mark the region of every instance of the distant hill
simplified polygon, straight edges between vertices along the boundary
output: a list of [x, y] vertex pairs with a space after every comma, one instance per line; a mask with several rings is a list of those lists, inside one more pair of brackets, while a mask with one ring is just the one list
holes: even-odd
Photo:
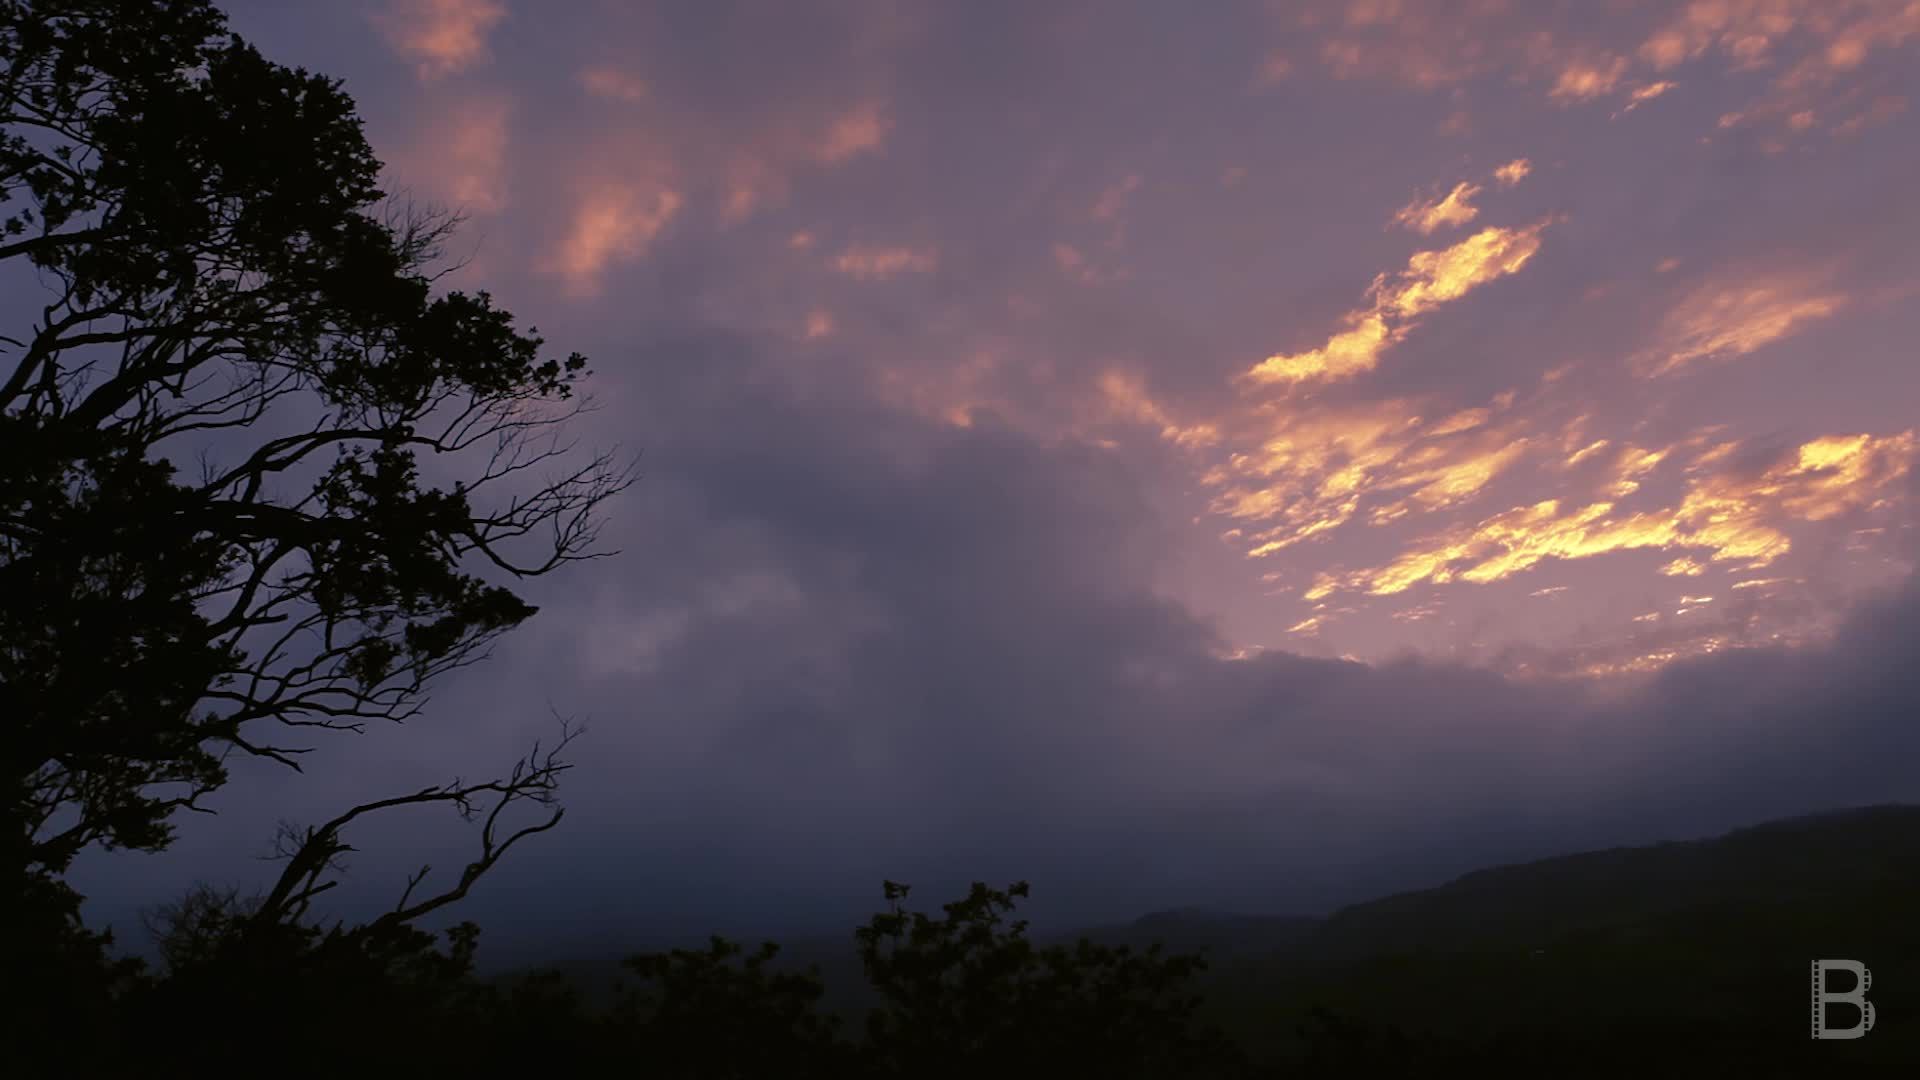
[[[1326, 918], [1304, 940], [1237, 967], [1210, 994], [1216, 1018], [1271, 1055], [1299, 1057], [1311, 1049], [1298, 1032], [1316, 1005], [1329, 1009], [1381, 1044], [1386, 1030], [1424, 1047], [1422, 1062], [1454, 1052], [1510, 1062], [1532, 1045], [1553, 1068], [1564, 1066], [1563, 1047], [1578, 1044], [1594, 1069], [1638, 1063], [1657, 1047], [1693, 1047], [1685, 1060], [1740, 1061], [1755, 1075], [1814, 1075], [1830, 1066], [1920, 1062], [1920, 807], [1884, 806], [1770, 822], [1707, 840], [1597, 851], [1478, 871], [1442, 886], [1353, 905]], [[1825, 958], [1859, 959], [1873, 969], [1878, 1026], [1868, 1038], [1849, 1043], [1811, 1041], [1809, 962]]]
[[1920, 882], [1920, 806], [1878, 806], [1775, 821], [1737, 830], [1712, 839], [1595, 851], [1476, 871], [1436, 888], [1399, 894], [1343, 908], [1325, 921], [1313, 934], [1310, 955], [1331, 964], [1345, 963], [1365, 954], [1400, 950], [1543, 944], [1569, 933], [1631, 923], [1687, 910], [1726, 904], [1809, 902], [1862, 890], [1907, 886]]
[[[1440, 886], [1352, 905], [1321, 919], [1179, 908], [1073, 934], [1039, 936], [1043, 942], [1086, 936], [1104, 944], [1205, 953], [1211, 965], [1201, 984], [1209, 1014], [1264, 1059], [1359, 1070], [1413, 1063], [1502, 1064], [1530, 1060], [1561, 1076], [1637, 1067], [1658, 1049], [1676, 1060], [1739, 1063], [1743, 1076], [1800, 1076], [1879, 1063], [1920, 1064], [1920, 806], [1881, 806], [1768, 822], [1711, 839], [1595, 851], [1476, 871]], [[1809, 963], [1818, 958], [1859, 959], [1873, 968], [1878, 1025], [1869, 1037], [1849, 1043], [1809, 1039]], [[849, 934], [785, 943], [782, 965], [819, 967], [833, 1006], [853, 1014], [872, 1002]], [[565, 967], [598, 998], [618, 965], [609, 956]]]

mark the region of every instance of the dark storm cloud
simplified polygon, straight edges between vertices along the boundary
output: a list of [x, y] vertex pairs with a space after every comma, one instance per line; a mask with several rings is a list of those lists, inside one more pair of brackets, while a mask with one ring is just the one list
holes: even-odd
[[[565, 938], [844, 925], [872, 906], [881, 876], [920, 882], [930, 897], [974, 879], [1034, 879], [1037, 911], [1061, 921], [1123, 916], [1155, 905], [1196, 902], [1306, 910], [1498, 861], [1596, 844], [1690, 836], [1765, 816], [1920, 795], [1912, 770], [1920, 689], [1903, 651], [1920, 624], [1912, 587], [1863, 612], [1830, 647], [1714, 656], [1674, 666], [1631, 693], [1576, 682], [1517, 684], [1486, 672], [1411, 659], [1374, 665], [1272, 654], [1233, 661], [1209, 624], [1148, 586], [1169, 542], [1139, 523], [1145, 497], [1125, 453], [1045, 445], [983, 416], [971, 429], [934, 425], [863, 398], [854, 384], [800, 395], [772, 376], [765, 342], [693, 333], [641, 344], [593, 425], [646, 446], [647, 475], [614, 522], [620, 559], [582, 567], [537, 596], [546, 609], [487, 665], [469, 672], [416, 727], [345, 740], [305, 779], [250, 772], [218, 802], [228, 816], [191, 829], [174, 855], [90, 863], [80, 881], [105, 913], [195, 876], [253, 878], [272, 814], [316, 817], [346, 803], [500, 765], [543, 730], [546, 703], [590, 720], [565, 791], [572, 815], [501, 866], [465, 907], [507, 957]], [[465, 858], [457, 822], [421, 820], [365, 832], [353, 879], [370, 903], [421, 862], [453, 867]]]
[[[582, 442], [639, 447], [645, 478], [615, 506], [605, 539], [624, 553], [531, 588], [543, 611], [408, 726], [325, 743], [305, 777], [250, 763], [162, 857], [88, 856], [77, 882], [125, 933], [133, 909], [203, 878], [259, 883], [274, 817], [319, 821], [356, 802], [500, 769], [551, 729], [549, 709], [586, 719], [563, 827], [516, 850], [457, 913], [485, 923], [496, 960], [576, 937], [842, 927], [876, 906], [882, 876], [914, 881], [929, 903], [972, 879], [1033, 879], [1036, 910], [1074, 922], [1185, 902], [1308, 911], [1506, 859], [1704, 833], [1778, 814], [1917, 796], [1912, 718], [1920, 697], [1903, 650], [1920, 625], [1912, 584], [1862, 610], [1833, 644], [1707, 655], [1637, 683], [1514, 681], [1433, 658], [1487, 642], [1550, 672], [1699, 640], [1667, 625], [1620, 641], [1634, 616], [1715, 584], [1707, 618], [1749, 602], [1726, 581], [1657, 575], [1678, 550], [1611, 550], [1495, 584], [1429, 582], [1399, 595], [1335, 597], [1362, 663], [1240, 648], [1279, 641], [1313, 608], [1298, 595], [1319, 571], [1382, 565], [1438, 532], [1547, 499], [1600, 500], [1615, 451], [1672, 448], [1704, 427], [1746, 442], [1705, 478], [1752, 479], [1814, 438], [1910, 427], [1914, 388], [1897, 288], [1912, 286], [1914, 115], [1894, 112], [1860, 136], [1840, 133], [1852, 113], [1913, 81], [1900, 25], [1837, 83], [1810, 82], [1820, 120], [1779, 151], [1784, 115], [1720, 126], [1776, 85], [1710, 49], [1677, 68], [1634, 67], [1604, 96], [1576, 104], [1550, 95], [1564, 73], [1605, 81], [1607, 49], [1628, 56], [1682, 5], [1602, 24], [1595, 5], [1471, 5], [1467, 24], [1435, 22], [1442, 5], [900, 4], [514, 4], [380, 3], [375, 24], [322, 5], [236, 4], [236, 24], [270, 54], [347, 77], [395, 185], [472, 212], [452, 254], [475, 258], [452, 282], [488, 288], [564, 348], [592, 354], [604, 408], [582, 423]], [[1486, 229], [1549, 222], [1531, 262], [1431, 310], [1367, 372], [1266, 412], [1235, 378], [1266, 357], [1322, 347], [1376, 279]], [[1351, 454], [1383, 446], [1403, 456], [1363, 471], [1360, 514], [1263, 562], [1221, 542], [1204, 469], [1292, 442], [1302, 488], [1275, 503], [1327, 511]], [[459, 821], [427, 814], [363, 831], [342, 913], [389, 901], [422, 861], [449, 875], [471, 855]], [[1638, 354], [1678, 349], [1669, 316], [1705, 307], [1709, 332], [1768, 330], [1770, 307], [1832, 296], [1844, 304], [1777, 329], [1772, 347], [1651, 381], [1633, 374]], [[1505, 390], [1517, 397], [1442, 451], [1468, 495], [1374, 529], [1366, 511], [1428, 481], [1400, 422], [1489, 406]], [[1473, 222], [1425, 237], [1389, 225], [1399, 206], [1465, 180], [1482, 186]], [[1169, 414], [1131, 428], [1100, 415], [1104, 374], [1137, 374], [1142, 401]], [[1847, 593], [1791, 560], [1783, 603], [1835, 612]], [[1464, 621], [1432, 629], [1428, 659], [1381, 660], [1426, 626], [1391, 617], [1431, 601]], [[1888, 551], [1911, 556], [1912, 472], [1880, 519]], [[1625, 513], [1664, 508], [1700, 445], [1674, 455]], [[1794, 549], [1825, 566], [1861, 522], [1836, 514]], [[1169, 447], [1160, 425], [1205, 421], [1227, 432], [1208, 456]], [[1811, 32], [1775, 43], [1785, 63], [1835, 54]], [[858, 249], [898, 256], [892, 276], [838, 269]], [[1658, 75], [1681, 85], [1622, 114], [1628, 92]], [[1612, 440], [1578, 475], [1559, 468], [1582, 443]], [[1534, 163], [1523, 183], [1498, 185], [1491, 170], [1519, 157]], [[1713, 297], [1758, 291], [1768, 303], [1721, 312]], [[1525, 440], [1526, 456], [1477, 477], [1472, 469]], [[1576, 634], [1540, 632], [1550, 602]]]

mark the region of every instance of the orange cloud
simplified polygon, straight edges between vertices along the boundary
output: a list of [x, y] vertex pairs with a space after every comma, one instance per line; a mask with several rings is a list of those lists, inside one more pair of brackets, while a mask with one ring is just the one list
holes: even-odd
[[1670, 81], [1660, 80], [1638, 87], [1629, 93], [1627, 103], [1612, 115], [1616, 118], [1633, 111], [1641, 105], [1663, 95], [1677, 87], [1677, 83]]
[[[1823, 112], [1840, 112], [1822, 107], [1847, 102], [1852, 93], [1827, 96], [1827, 90], [1861, 67], [1873, 52], [1897, 48], [1920, 35], [1920, 7], [1907, 0], [1695, 0], [1648, 38], [1638, 51], [1642, 60], [1660, 72], [1714, 51], [1727, 56], [1737, 70], [1770, 67], [1782, 52], [1795, 57], [1762, 98], [1722, 119], [1722, 127], [1766, 121], [1780, 122], [1791, 132], [1811, 131]], [[1858, 131], [1859, 113], [1835, 124], [1835, 130]]]
[[1581, 449], [1575, 452], [1564, 462], [1564, 466], [1569, 467], [1577, 465], [1582, 461], [1602, 451], [1611, 444], [1609, 440], [1599, 439], [1590, 443]]
[[1797, 29], [1832, 32], [1832, 15], [1851, 4], [1851, 0], [1722, 0], [1693, 0], [1646, 39], [1639, 49], [1640, 58], [1656, 70], [1665, 71], [1713, 50], [1725, 52], [1740, 67], [1757, 67], [1766, 63], [1775, 44]]
[[558, 252], [547, 263], [545, 269], [564, 278], [570, 290], [580, 295], [597, 292], [599, 276], [611, 264], [643, 256], [658, 233], [675, 217], [684, 201], [679, 193], [662, 185], [642, 186], [618, 183], [603, 183], [590, 188], [577, 205]]
[[902, 247], [852, 247], [837, 255], [830, 265], [839, 272], [861, 280], [884, 280], [906, 273], [924, 273], [934, 270], [938, 261], [933, 251], [919, 251]]
[[1531, 165], [1527, 158], [1517, 158], [1501, 166], [1495, 170], [1493, 175], [1499, 184], [1504, 187], [1511, 187], [1517, 184], [1531, 173]]
[[[1329, 0], [1324, 4], [1308, 4], [1293, 20], [1309, 32], [1321, 35], [1320, 58], [1336, 78], [1375, 78], [1427, 91], [1503, 74], [1516, 84], [1544, 85], [1547, 99], [1562, 106], [1625, 94], [1616, 118], [1675, 87], [1665, 76], [1682, 64], [1714, 55], [1739, 72], [1781, 66], [1783, 70], [1757, 102], [1729, 113], [1742, 123], [1810, 115], [1848, 122], [1834, 110], [1818, 108], [1820, 93], [1863, 70], [1874, 54], [1898, 48], [1920, 36], [1920, 8], [1910, 0], [1692, 0], [1671, 7], [1630, 53], [1620, 54], [1552, 16], [1553, 5], [1504, 3], [1422, 4], [1366, 0], [1367, 18], [1354, 17], [1361, 0]], [[1853, 94], [1829, 95], [1845, 103]]]
[[1394, 215], [1392, 221], [1428, 236], [1441, 227], [1465, 224], [1474, 219], [1479, 211], [1469, 201], [1482, 190], [1477, 186], [1462, 180], [1444, 197], [1416, 198]]
[[505, 208], [507, 201], [504, 171], [508, 140], [509, 109], [504, 101], [471, 102], [456, 109], [453, 120], [452, 139], [444, 151], [449, 174], [449, 193], [458, 207], [478, 212], [497, 212]]
[[1616, 457], [1610, 472], [1611, 480], [1604, 490], [1611, 497], [1622, 498], [1639, 490], [1641, 477], [1654, 470], [1668, 455], [1670, 451], [1664, 450], [1656, 451], [1627, 445]]
[[723, 158], [718, 171], [721, 177], [720, 217], [723, 224], [737, 224], [763, 209], [783, 204], [790, 194], [792, 173], [805, 166], [832, 167], [883, 146], [891, 128], [882, 103], [868, 102], [829, 115], [823, 120], [816, 118], [788, 121], [772, 132], [756, 135], [721, 150]]
[[1480, 494], [1495, 478], [1534, 449], [1534, 443], [1509, 425], [1489, 421], [1512, 400], [1504, 394], [1490, 407], [1454, 411], [1429, 424], [1409, 401], [1399, 400], [1313, 410], [1260, 406], [1237, 418], [1207, 425], [1210, 436], [1217, 436], [1219, 423], [1232, 423], [1231, 441], [1250, 448], [1232, 453], [1204, 473], [1202, 483], [1216, 490], [1211, 511], [1259, 527], [1241, 534], [1251, 556], [1266, 556], [1338, 529], [1356, 518], [1367, 501], [1375, 503], [1366, 521], [1376, 527], [1416, 512], [1431, 512], [1460, 504]]
[[866, 102], [833, 119], [813, 149], [813, 159], [825, 165], [837, 164], [861, 153], [879, 148], [884, 142], [890, 130], [890, 123], [882, 106], [876, 102]]
[[1461, 297], [1482, 284], [1519, 271], [1538, 250], [1549, 219], [1521, 228], [1488, 227], [1445, 249], [1419, 252], [1410, 257], [1407, 269], [1395, 275], [1380, 274], [1369, 288], [1370, 307], [1349, 313], [1344, 319], [1345, 328], [1331, 337], [1323, 346], [1303, 353], [1268, 357], [1245, 374], [1259, 382], [1298, 382], [1311, 379], [1339, 379], [1353, 376], [1375, 368], [1381, 353], [1404, 338], [1410, 327], [1406, 321]]
[[[1383, 566], [1340, 574], [1323, 573], [1303, 596], [1316, 601], [1343, 589], [1359, 589], [1378, 596], [1398, 593], [1418, 583], [1493, 582], [1526, 571], [1548, 559], [1580, 559], [1621, 551], [1647, 549], [1700, 552], [1713, 562], [1738, 562], [1750, 569], [1768, 565], [1791, 549], [1785, 527], [1794, 522], [1827, 520], [1849, 512], [1882, 508], [1913, 467], [1917, 442], [1914, 430], [1887, 436], [1830, 436], [1812, 440], [1757, 474], [1712, 474], [1692, 481], [1677, 506], [1661, 511], [1622, 515], [1606, 500], [1571, 509], [1554, 499], [1523, 506], [1423, 541]], [[1690, 576], [1696, 563], [1690, 556], [1667, 564], [1666, 572]], [[1690, 598], [1684, 606], [1708, 602], [1712, 598]]]
[[1018, 405], [991, 392], [990, 384], [1005, 365], [1006, 351], [997, 345], [973, 348], [958, 358], [958, 362], [938, 369], [876, 365], [874, 372], [877, 387], [885, 399], [924, 416], [957, 427], [971, 427], [975, 410], [990, 409], [1003, 415], [1019, 416]]
[[1378, 312], [1354, 312], [1345, 317], [1346, 328], [1334, 335], [1321, 347], [1298, 354], [1269, 356], [1249, 372], [1250, 377], [1263, 381], [1300, 381], [1317, 378], [1339, 379], [1371, 370], [1377, 365], [1379, 354], [1404, 337], [1404, 331], [1390, 330], [1385, 319]]
[[1391, 286], [1377, 280], [1374, 289], [1380, 307], [1404, 317], [1415, 316], [1457, 299], [1484, 283], [1518, 272], [1541, 247], [1541, 234], [1551, 220], [1544, 220], [1533, 225], [1516, 229], [1488, 227], [1446, 249], [1416, 253], [1409, 261], [1408, 267]]
[[491, 214], [505, 210], [508, 200], [507, 165], [512, 107], [504, 97], [492, 96], [459, 100], [440, 110], [423, 130], [404, 142], [390, 160], [396, 184], [426, 188], [455, 209], [464, 213]]
[[1573, 60], [1560, 70], [1549, 93], [1551, 99], [1564, 103], [1582, 102], [1612, 93], [1627, 71], [1629, 62], [1625, 56]]
[[1752, 353], [1803, 328], [1805, 324], [1834, 314], [1846, 305], [1845, 297], [1815, 287], [1809, 275], [1780, 274], [1727, 283], [1709, 283], [1683, 298], [1665, 317], [1657, 333], [1659, 343], [1635, 358], [1635, 366], [1646, 375], [1664, 375], [1696, 362], [1728, 359]]
[[507, 14], [505, 5], [497, 0], [390, 0], [385, 9], [373, 14], [373, 21], [394, 50], [416, 61], [418, 75], [424, 80], [438, 78], [467, 68], [488, 59], [487, 35]]
[[1167, 409], [1158, 403], [1149, 394], [1140, 375], [1119, 371], [1106, 371], [1095, 381], [1101, 396], [1101, 411], [1103, 418], [1116, 418], [1157, 427], [1162, 438], [1177, 445], [1192, 448], [1212, 445], [1220, 439], [1217, 426], [1209, 422], [1183, 424], [1173, 418]]

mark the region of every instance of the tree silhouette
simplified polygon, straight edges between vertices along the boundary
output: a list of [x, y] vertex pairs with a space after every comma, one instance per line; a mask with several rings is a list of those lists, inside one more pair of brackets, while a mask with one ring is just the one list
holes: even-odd
[[768, 968], [779, 947], [769, 941], [750, 954], [734, 943], [715, 935], [704, 950], [681, 949], [629, 957], [623, 964], [643, 981], [638, 987], [624, 987], [610, 1019], [614, 1043], [643, 1053], [660, 1075], [691, 1080], [746, 1080], [765, 1076], [841, 1078], [859, 1076], [858, 1053], [839, 1033], [839, 1019], [819, 1011], [825, 990], [816, 972], [779, 972]]
[[[0, 3], [0, 264], [44, 286], [31, 324], [0, 337], [0, 710], [6, 724], [0, 853], [8, 899], [37, 914], [37, 934], [66, 934], [82, 952], [102, 942], [78, 935], [62, 873], [88, 845], [158, 851], [171, 840], [170, 817], [220, 786], [235, 751], [298, 767], [307, 734], [411, 717], [438, 676], [480, 659], [497, 636], [535, 613], [503, 580], [525, 579], [597, 555], [598, 508], [635, 478], [612, 454], [575, 455], [562, 429], [589, 404], [573, 394], [586, 358], [546, 356], [536, 330], [521, 332], [487, 294], [436, 289], [442, 246], [458, 219], [385, 198], [352, 101], [334, 80], [272, 63], [226, 29], [223, 16], [203, 0], [6, 0]], [[522, 800], [541, 791], [520, 775], [492, 787], [456, 784], [410, 801]], [[454, 891], [459, 894], [510, 844], [488, 821], [486, 849]], [[321, 866], [338, 830], [328, 825], [310, 833]], [[448, 487], [433, 486], [427, 474], [461, 476]]]
[[943, 905], [944, 918], [904, 909], [910, 886], [889, 881], [883, 887], [890, 909], [855, 932], [863, 967], [886, 1003], [868, 1015], [867, 1036], [880, 1076], [960, 1076], [1012, 1071], [1034, 1075], [1095, 1075], [1115, 1077], [1232, 1076], [1242, 1063], [1222, 1038], [1194, 1020], [1200, 998], [1187, 992], [1187, 983], [1207, 966], [1198, 955], [1166, 955], [1157, 943], [1142, 952], [1080, 939], [1073, 945], [1037, 946], [1026, 937], [1027, 921], [1004, 918], [1030, 890], [1025, 881], [1001, 891], [975, 882], [966, 898]]
[[1188, 984], [1205, 966], [1200, 957], [1092, 944], [1037, 946], [1026, 937], [1027, 922], [1004, 918], [1029, 891], [1024, 881], [1001, 891], [976, 882], [965, 898], [943, 905], [943, 917], [905, 909], [909, 887], [889, 881], [883, 887], [889, 907], [854, 932], [866, 980], [881, 995], [856, 1040], [842, 1037], [837, 1020], [818, 1011], [825, 992], [817, 974], [771, 970], [778, 947], [768, 942], [752, 953], [716, 936], [705, 950], [675, 950], [630, 958], [627, 967], [648, 981], [644, 990], [628, 990], [614, 1016], [617, 1036], [644, 1048], [660, 1075], [679, 1078], [846, 1077], [1102, 1076], [1207, 1078], [1244, 1075], [1246, 1063], [1218, 1032], [1199, 1023]]

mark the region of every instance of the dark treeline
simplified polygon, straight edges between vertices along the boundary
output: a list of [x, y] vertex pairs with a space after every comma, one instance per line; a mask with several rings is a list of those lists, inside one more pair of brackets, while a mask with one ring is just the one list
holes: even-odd
[[[1143, 944], [1035, 943], [1012, 913], [1026, 886], [975, 889], [931, 914], [909, 908], [903, 885], [852, 939], [872, 1003], [851, 1009], [767, 947], [712, 946], [629, 958], [611, 999], [554, 973], [487, 980], [475, 975], [478, 927], [425, 932], [518, 845], [557, 827], [571, 725], [499, 776], [399, 793], [276, 832], [279, 869], [255, 891], [202, 888], [152, 912], [158, 961], [142, 963], [85, 921], [67, 872], [83, 850], [164, 851], [178, 823], [224, 785], [235, 754], [297, 772], [314, 739], [352, 736], [415, 715], [431, 687], [536, 612], [512, 584], [598, 558], [599, 509], [636, 479], [631, 463], [608, 452], [577, 459], [562, 429], [586, 407], [584, 356], [553, 356], [485, 293], [440, 290], [442, 246], [458, 219], [388, 197], [353, 103], [336, 81], [264, 59], [205, 0], [0, 0], [0, 261], [13, 283], [38, 282], [24, 325], [0, 328], [0, 902], [8, 1075], [491, 1075], [530, 1069], [563, 1076], [627, 1069], [661, 1077], [819, 1077], [1381, 1075], [1417, 1068], [1617, 1075], [1623, 1070], [1808, 1076], [1800, 983], [1708, 1018], [1607, 1012], [1615, 986], [1528, 1025], [1474, 1024], [1513, 999], [1512, 941], [1441, 959], [1419, 951], [1343, 969], [1309, 953], [1274, 962], [1320, 981], [1274, 984], [1262, 968], [1211, 972], [1200, 957]], [[396, 807], [441, 806], [473, 822], [477, 850], [456, 877], [414, 876], [387, 911], [361, 924], [328, 923], [320, 911], [354, 834]], [[1683, 928], [1608, 946], [1639, 982]], [[422, 481], [423, 462], [465, 478], [446, 489]], [[1773, 923], [1749, 911], [1715, 921], [1760, 932]], [[1859, 924], [1893, 924], [1879, 892]]]

